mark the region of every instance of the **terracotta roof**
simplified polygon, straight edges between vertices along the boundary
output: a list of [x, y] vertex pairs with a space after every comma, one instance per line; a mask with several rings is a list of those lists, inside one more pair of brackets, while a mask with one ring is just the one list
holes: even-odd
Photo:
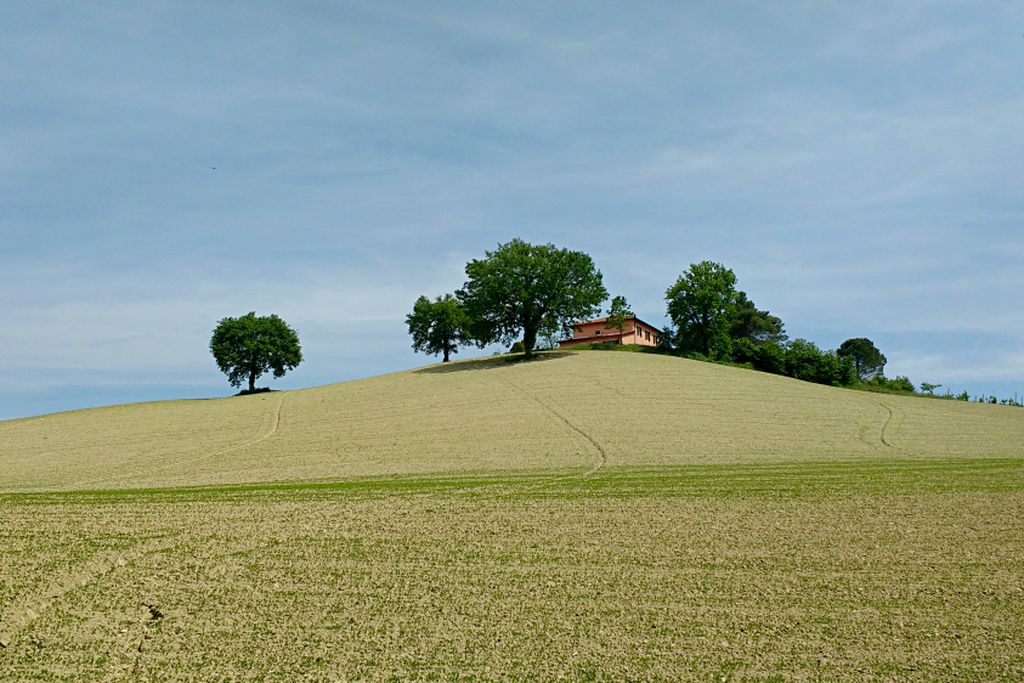
[[[575, 327], [589, 324], [605, 322], [608, 320], [608, 316], [605, 316], [589, 320], [573, 323], [572, 327]], [[660, 330], [657, 327], [638, 318], [634, 315], [629, 316], [625, 316], [625, 320], [633, 320], [654, 330]]]

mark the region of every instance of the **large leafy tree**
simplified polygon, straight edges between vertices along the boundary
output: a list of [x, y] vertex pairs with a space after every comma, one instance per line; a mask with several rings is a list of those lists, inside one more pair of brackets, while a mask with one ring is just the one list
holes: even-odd
[[839, 356], [851, 360], [854, 365], [858, 378], [863, 381], [869, 380], [882, 375], [887, 359], [869, 338], [852, 338], [843, 342], [837, 351]]
[[615, 329], [621, 334], [625, 331], [626, 319], [634, 315], [625, 297], [621, 295], [612, 298], [607, 317], [606, 324], [606, 328]]
[[539, 335], [568, 328], [571, 323], [594, 316], [608, 295], [600, 273], [590, 256], [582, 252], [558, 248], [551, 244], [533, 245], [519, 239], [515, 239], [487, 253], [485, 258], [470, 261], [466, 267], [467, 280], [459, 294], [473, 323], [472, 337], [481, 345], [493, 342], [511, 343], [522, 334], [523, 351], [527, 357], [531, 356]]
[[730, 348], [730, 327], [736, 299], [736, 278], [733, 272], [719, 263], [703, 261], [689, 267], [666, 292], [669, 316], [676, 330], [675, 345], [682, 350], [699, 352], [710, 358], [726, 356]]
[[434, 355], [442, 354], [444, 362], [448, 362], [451, 354], [457, 352], [458, 346], [469, 341], [469, 318], [461, 302], [452, 294], [447, 294], [432, 301], [425, 296], [420, 296], [415, 302], [412, 313], [407, 316], [406, 320], [413, 343], [413, 350]]
[[731, 316], [729, 333], [732, 340], [748, 339], [756, 344], [771, 342], [782, 345], [787, 339], [783, 321], [766, 310], [759, 310], [743, 291], [737, 291]]
[[298, 335], [288, 324], [275, 314], [257, 317], [254, 311], [237, 318], [227, 317], [220, 320], [212, 335], [210, 349], [220, 370], [226, 374], [231, 385], [237, 387], [247, 380], [249, 392], [255, 390], [255, 382], [263, 374], [272, 371], [275, 378], [280, 377], [298, 365], [302, 359], [301, 348]]

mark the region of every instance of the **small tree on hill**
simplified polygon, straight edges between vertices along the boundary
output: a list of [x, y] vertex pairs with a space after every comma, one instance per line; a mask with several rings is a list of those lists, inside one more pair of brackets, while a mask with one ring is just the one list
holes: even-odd
[[255, 381], [262, 375], [272, 370], [275, 378], [280, 377], [298, 365], [302, 359], [300, 343], [297, 332], [276, 315], [258, 316], [253, 312], [237, 318], [226, 317], [219, 322], [212, 335], [210, 349], [220, 370], [226, 374], [231, 385], [238, 388], [247, 379], [249, 391], [255, 391]]
[[626, 325], [626, 319], [634, 315], [627, 302], [624, 296], [619, 295], [613, 298], [610, 305], [606, 322], [606, 328], [615, 329], [621, 334], [623, 333]]
[[861, 381], [866, 381], [882, 375], [887, 359], [877, 348], [871, 340], [866, 338], [855, 338], [844, 341], [836, 352], [840, 357], [849, 359], [854, 365], [857, 376]]
[[599, 311], [601, 302], [608, 298], [601, 275], [590, 256], [582, 252], [560, 249], [551, 244], [533, 245], [515, 238], [492, 252], [486, 252], [486, 258], [470, 261], [466, 266], [467, 280], [459, 294], [472, 321], [472, 337], [481, 346], [493, 342], [511, 343], [521, 335], [525, 357], [531, 357], [539, 335], [552, 330], [566, 329], [570, 323], [591, 317]]
[[450, 293], [431, 302], [426, 296], [420, 296], [416, 301], [412, 312], [406, 317], [409, 333], [413, 338], [413, 350], [433, 355], [442, 354], [444, 362], [448, 362], [452, 353], [456, 353], [458, 346], [469, 341], [469, 319], [460, 301]]

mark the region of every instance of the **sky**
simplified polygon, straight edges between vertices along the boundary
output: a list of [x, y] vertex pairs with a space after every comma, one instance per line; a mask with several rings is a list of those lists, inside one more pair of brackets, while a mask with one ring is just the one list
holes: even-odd
[[[404, 320], [417, 296], [452, 292], [463, 284], [465, 263], [516, 237], [590, 253], [612, 294], [624, 294], [641, 319], [665, 324], [665, 291], [691, 263], [707, 259], [730, 266], [755, 304], [784, 319], [788, 333], [833, 349], [849, 337], [870, 337], [889, 358], [886, 373], [973, 394], [1024, 395], [1024, 4], [1012, 2], [442, 2], [63, 2], [6, 0], [0, 11], [0, 420], [103, 404], [232, 394], [208, 349], [217, 320], [250, 312], [279, 314], [300, 333], [304, 363], [269, 387], [298, 388], [398, 371], [437, 360], [413, 353]], [[463, 348], [459, 358], [490, 352]]]

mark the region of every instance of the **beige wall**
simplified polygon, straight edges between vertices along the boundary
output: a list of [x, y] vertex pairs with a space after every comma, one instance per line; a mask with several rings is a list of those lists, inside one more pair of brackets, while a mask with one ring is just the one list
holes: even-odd
[[[619, 339], [619, 330], [607, 326], [606, 320], [598, 322], [587, 322], [574, 326], [573, 339], [561, 341], [561, 345], [566, 346], [575, 343], [582, 343], [601, 342], [603, 338]], [[645, 324], [639, 323], [634, 319], [627, 319], [625, 328], [621, 336], [622, 343], [656, 346], [660, 331]]]

